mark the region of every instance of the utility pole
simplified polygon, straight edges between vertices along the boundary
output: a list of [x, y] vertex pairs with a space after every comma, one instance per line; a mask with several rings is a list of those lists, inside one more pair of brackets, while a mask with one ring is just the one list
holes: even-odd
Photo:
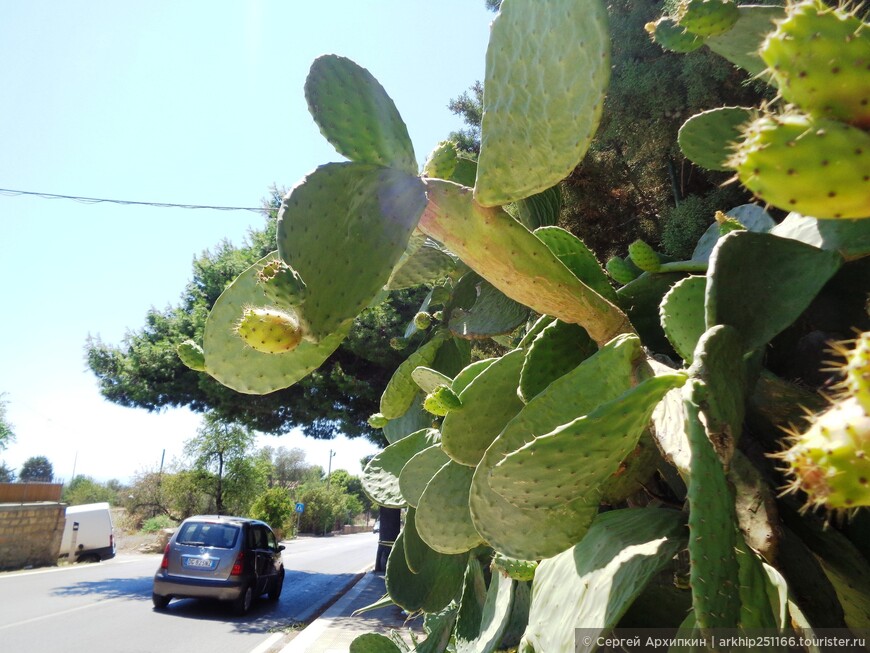
[[331, 449], [330, 448], [329, 453], [328, 469], [327, 478], [327, 487], [331, 486], [330, 485], [331, 469], [332, 458], [335, 456], [335, 452]]

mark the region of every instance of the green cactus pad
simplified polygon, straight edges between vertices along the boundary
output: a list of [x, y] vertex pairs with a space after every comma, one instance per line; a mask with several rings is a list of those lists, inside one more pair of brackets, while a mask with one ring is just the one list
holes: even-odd
[[436, 388], [425, 397], [423, 405], [424, 409], [436, 416], [445, 416], [451, 411], [461, 408], [462, 402], [449, 386], [443, 385]]
[[499, 206], [528, 197], [551, 187], [568, 175], [581, 161], [597, 128], [610, 75], [610, 35], [605, 7], [599, 0], [554, 0], [545, 6], [520, 2], [505, 2], [493, 23], [487, 51], [480, 152], [474, 198], [484, 206]]
[[477, 634], [472, 638], [457, 636], [456, 641], [456, 653], [493, 653], [498, 649], [502, 649], [499, 645], [510, 620], [516, 584], [510, 579], [498, 573], [493, 573], [483, 606]]
[[[772, 218], [762, 207], [756, 204], [744, 204], [727, 211], [725, 219], [734, 219], [748, 230], [759, 233], [769, 233], [777, 224]], [[708, 261], [709, 257], [719, 238], [725, 235], [718, 221], [711, 225], [699, 240], [691, 256], [692, 261]]]
[[414, 455], [436, 443], [438, 438], [438, 432], [433, 429], [421, 429], [388, 446], [382, 451], [372, 458], [363, 470], [362, 481], [363, 488], [372, 500], [382, 506], [399, 508], [404, 507], [407, 503], [401, 493], [399, 482], [399, 476], [404, 466]]
[[300, 313], [315, 338], [321, 338], [337, 329], [345, 320], [355, 318], [379, 293], [405, 250], [425, 202], [421, 180], [401, 172], [357, 163], [340, 163], [321, 166], [303, 180], [284, 198], [278, 219], [278, 249], [282, 259], [301, 275], [307, 285], [308, 295]]
[[694, 163], [709, 170], [720, 171], [730, 170], [725, 161], [730, 157], [732, 144], [739, 140], [741, 136], [740, 127], [752, 119], [753, 113], [751, 109], [740, 107], [722, 107], [695, 114], [683, 124], [678, 133], [678, 143], [684, 155]]
[[387, 563], [385, 580], [387, 590], [394, 603], [408, 612], [424, 611], [434, 613], [444, 609], [457, 595], [461, 588], [468, 558], [468, 554], [452, 555], [440, 554], [430, 549], [426, 550], [417, 573], [412, 572], [408, 567], [404, 548], [404, 533], [400, 533], [390, 553]]
[[[683, 515], [679, 511], [656, 509], [613, 510], [598, 515], [583, 540], [571, 549], [542, 562], [537, 569], [533, 586], [529, 623], [519, 650], [550, 651], [594, 651], [596, 636], [592, 629], [603, 631], [616, 626], [622, 616], [657, 573], [668, 566], [672, 559], [685, 545], [685, 524]], [[575, 628], [584, 628], [583, 634], [591, 636], [587, 644], [579, 637], [575, 647]]]
[[[675, 389], [666, 394], [664, 398], [654, 410], [651, 418], [652, 424], [651, 434], [665, 459], [673, 465], [684, 480], [690, 477], [691, 450], [686, 432], [686, 423], [685, 404], [681, 389]], [[648, 362], [655, 374], [672, 374], [674, 370], [652, 359]]]
[[260, 352], [250, 347], [236, 335], [234, 328], [246, 307], [263, 306], [267, 300], [257, 285], [257, 274], [262, 263], [274, 258], [274, 254], [269, 254], [242, 273], [221, 295], [215, 303], [206, 322], [203, 343], [207, 372], [221, 383], [239, 392], [250, 394], [266, 394], [292, 385], [319, 367], [340, 344], [351, 327], [352, 321], [348, 320], [338, 326], [336, 332], [321, 339], [319, 343], [303, 341], [294, 350], [279, 354], [269, 354]]
[[369, 426], [375, 429], [383, 429], [390, 421], [380, 413], [375, 413], [370, 416], [367, 421]]
[[356, 637], [350, 644], [349, 649], [349, 653], [402, 653], [401, 649], [387, 636], [376, 633], [366, 633]]
[[412, 143], [405, 125], [392, 100], [371, 73], [350, 60], [336, 55], [323, 55], [313, 62], [305, 84], [305, 94], [309, 111], [326, 139], [343, 155], [353, 161], [395, 168], [416, 176], [418, 169]]
[[[708, 327], [718, 324], [727, 324], [736, 328], [743, 337], [747, 351], [762, 347], [781, 331], [790, 325], [809, 305], [818, 292], [840, 267], [842, 260], [836, 253], [823, 251], [796, 241], [748, 231], [730, 232], [721, 239], [711, 255], [706, 298], [706, 322]], [[771, 280], [788, 280], [774, 285]]]
[[870, 222], [862, 220], [820, 220], [792, 212], [780, 223], [771, 229], [770, 233], [776, 236], [793, 239], [824, 250], [837, 252], [847, 261], [867, 256], [870, 252]]
[[441, 141], [428, 156], [423, 168], [422, 174], [426, 177], [450, 180], [456, 168], [458, 157], [457, 150], [455, 144], [449, 141]]
[[731, 458], [728, 473], [728, 479], [735, 491], [735, 509], [739, 527], [748, 545], [765, 559], [776, 560], [781, 536], [781, 528], [776, 503], [776, 492], [750, 460], [738, 449]]
[[580, 499], [597, 506], [605, 483], [637, 445], [638, 440], [647, 427], [653, 410], [667, 392], [685, 383], [686, 374], [676, 373], [649, 378], [614, 400], [600, 405], [593, 411], [546, 434], [538, 436], [530, 443], [509, 454], [492, 469], [489, 479], [489, 486], [511, 503], [526, 508], [553, 508]]
[[471, 556], [469, 560], [465, 575], [462, 593], [457, 614], [456, 627], [454, 635], [456, 641], [470, 641], [476, 639], [480, 632], [484, 606], [486, 599], [487, 590], [482, 565], [476, 557]]
[[523, 560], [506, 556], [497, 552], [493, 558], [492, 563], [493, 568], [502, 572], [514, 580], [521, 581], [531, 581], [534, 579], [535, 571], [539, 563], [537, 561]]
[[[690, 581], [692, 589], [693, 607], [697, 623], [702, 629], [721, 628], [736, 628], [739, 622], [741, 607], [739, 592], [739, 569], [734, 553], [738, 539], [734, 513], [734, 500], [721, 463], [711, 444], [700, 418], [700, 410], [695, 399], [687, 398], [685, 403], [686, 415], [686, 428], [691, 449], [691, 479], [688, 486], [689, 516], [689, 529]], [[692, 382], [696, 394], [701, 382]]]
[[663, 16], [656, 21], [647, 23], [644, 27], [652, 40], [665, 50], [680, 53], [688, 53], [698, 49], [704, 44], [704, 38], [689, 32], [675, 22], [672, 16]]
[[474, 471], [472, 468], [450, 461], [436, 473], [427, 485], [418, 503], [417, 512], [417, 527], [421, 538], [433, 549], [442, 553], [455, 554], [467, 551], [484, 542], [472, 524], [468, 503], [468, 493]]
[[559, 227], [549, 226], [536, 229], [534, 233], [557, 257], [580, 280], [599, 294], [613, 303], [616, 299], [616, 294], [606, 274], [592, 251], [578, 238], [571, 233]]
[[307, 296], [307, 288], [299, 273], [294, 270], [281, 260], [276, 258], [262, 265], [258, 275], [258, 282], [269, 302], [279, 307], [298, 306], [302, 304]]
[[818, 218], [870, 218], [870, 186], [866, 173], [870, 166], [870, 135], [861, 129], [837, 121], [794, 113], [780, 115], [763, 115], [744, 127], [742, 140], [726, 164], [736, 172], [741, 183], [763, 200], [781, 209], [800, 212]]
[[437, 388], [445, 385], [449, 386], [452, 382], [452, 379], [438, 371], [424, 366], [416, 367], [410, 374], [413, 380], [422, 391], [428, 394], [432, 392]]
[[806, 0], [789, 4], [786, 18], [777, 23], [777, 29], [766, 37], [759, 53], [769, 68], [770, 77], [784, 99], [812, 115], [838, 120], [866, 129], [870, 128], [870, 72], [866, 64], [870, 57], [870, 26], [857, 15], [861, 11], [850, 12], [847, 6], [832, 8], [820, 0]]
[[662, 327], [668, 339], [679, 356], [689, 364], [692, 360], [694, 351], [699, 339], [706, 329], [705, 324], [705, 307], [706, 277], [698, 276], [690, 276], [675, 283], [664, 297], [659, 310]]
[[463, 406], [446, 414], [442, 426], [442, 448], [455, 462], [473, 467], [479, 462], [484, 452], [512, 417], [518, 413], [524, 404], [516, 394], [524, 358], [523, 350], [514, 350], [491, 364], [476, 377], [458, 396]]
[[180, 343], [176, 348], [176, 352], [180, 360], [189, 368], [195, 371], [203, 372], [207, 371], [204, 352], [202, 347], [193, 340], [189, 339]]
[[475, 472], [470, 494], [470, 504], [473, 520], [478, 531], [491, 546], [509, 556], [524, 559], [538, 559], [552, 556], [570, 547], [582, 538], [590, 519], [598, 511], [598, 506], [576, 501], [552, 510], [529, 510], [515, 507], [489, 486], [489, 473], [505, 456], [532, 441], [536, 436], [548, 433], [580, 416], [587, 414], [600, 404], [617, 398], [636, 383], [639, 375], [644, 375], [645, 359], [638, 337], [625, 334], [616, 338], [573, 370], [555, 381], [530, 401], [506, 426], [486, 451]]
[[627, 285], [636, 279], [642, 273], [624, 259], [617, 256], [612, 256], [606, 263], [606, 270], [615, 281], [622, 285]]
[[514, 203], [519, 221], [530, 230], [535, 231], [536, 229], [556, 225], [560, 215], [562, 204], [561, 186], [558, 185]]
[[409, 570], [413, 573], [418, 573], [423, 567], [429, 547], [420, 537], [416, 527], [416, 511], [413, 507], [406, 508], [403, 530], [405, 559]]
[[[538, 312], [583, 325], [595, 341], [603, 344], [618, 334], [632, 330], [627, 318], [619, 309], [578, 279], [537, 237], [499, 208], [485, 208], [474, 202], [467, 188], [439, 180], [426, 180], [428, 204], [419, 224], [420, 229], [449, 248], [465, 263], [510, 298]], [[485, 248], [478, 243], [487, 243]]]
[[545, 328], [554, 322], [556, 319], [546, 315], [541, 315], [533, 322], [527, 323], [525, 333], [516, 348], [526, 349], [540, 333]]
[[468, 158], [460, 156], [457, 160], [456, 166], [452, 175], [449, 180], [466, 187], [473, 188], [477, 172], [477, 162]]
[[707, 434], [720, 458], [727, 467], [741, 435], [744, 417], [747, 388], [747, 371], [743, 356], [744, 346], [740, 333], [735, 329], [726, 325], [717, 325], [706, 331], [698, 341], [689, 373], [704, 382], [703, 397], [703, 409], [706, 419]]
[[527, 349], [521, 373], [519, 387], [520, 396], [526, 403], [543, 390], [551, 383], [573, 369], [584, 360], [595, 353], [598, 348], [582, 327], [555, 320], [542, 331], [538, 335]]
[[664, 461], [656, 443], [650, 435], [648, 427], [640, 437], [634, 450], [629, 453], [621, 462], [615, 472], [608, 477], [601, 488], [601, 503], [613, 506], [621, 504], [639, 492], [644, 492], [650, 481]]
[[513, 586], [513, 598], [510, 615], [497, 650], [512, 650], [518, 646], [528, 625], [531, 602], [531, 582], [514, 581]]
[[471, 382], [491, 365], [500, 359], [494, 358], [487, 358], [472, 363], [467, 366], [457, 374], [452, 383], [451, 389], [459, 396]]
[[680, 0], [675, 17], [677, 24], [692, 33], [704, 37], [708, 37], [722, 34], [733, 28], [739, 17], [738, 5], [733, 0]]
[[434, 336], [404, 361], [396, 370], [387, 385], [381, 397], [380, 404], [380, 412], [389, 419], [396, 419], [407, 411], [418, 391], [418, 387], [411, 376], [416, 367], [432, 365], [438, 350], [449, 336], [443, 331], [437, 331]]
[[631, 260], [639, 269], [648, 272], [658, 272], [661, 266], [661, 259], [659, 255], [651, 246], [641, 239], [637, 239], [630, 244], [628, 249]]
[[411, 405], [407, 411], [401, 416], [395, 419], [391, 419], [383, 428], [383, 434], [391, 444], [414, 432], [432, 426], [432, 421], [431, 416], [422, 409], [422, 402], [423, 398], [421, 394], [417, 394], [412, 401]]
[[527, 320], [529, 312], [525, 306], [509, 298], [487, 281], [481, 279], [477, 286], [477, 297], [473, 305], [467, 309], [458, 308], [452, 312], [448, 327], [455, 336], [466, 339], [482, 339], [511, 332]]
[[399, 264], [393, 271], [387, 283], [387, 288], [391, 290], [401, 289], [430, 283], [447, 276], [456, 269], [456, 260], [440, 248], [429, 244], [425, 244]]
[[738, 6], [739, 17], [734, 27], [723, 34], [706, 38], [705, 43], [711, 50], [752, 75], [757, 75], [765, 71], [766, 65], [757, 52], [769, 32], [775, 28], [775, 21], [785, 16], [785, 9], [780, 6], [752, 5]]
[[426, 448], [413, 456], [402, 469], [399, 475], [399, 489], [402, 496], [409, 505], [416, 508], [426, 486], [435, 475], [450, 459], [443, 451], [439, 443]]
[[645, 345], [657, 352], [669, 355], [671, 347], [662, 327], [658, 312], [659, 307], [665, 295], [675, 283], [686, 276], [681, 273], [645, 273], [617, 291], [618, 304], [627, 314], [635, 328], [642, 338]]
[[765, 629], [772, 630], [778, 627], [777, 620], [773, 612], [769, 594], [774, 593], [761, 560], [746, 544], [742, 537], [738, 536], [736, 554], [738, 567], [739, 591], [741, 608], [739, 622], [740, 627], [750, 632], [754, 629]]

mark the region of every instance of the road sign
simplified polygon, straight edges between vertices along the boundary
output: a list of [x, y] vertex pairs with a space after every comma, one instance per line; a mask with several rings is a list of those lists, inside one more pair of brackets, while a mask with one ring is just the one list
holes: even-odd
[[295, 512], [299, 513], [303, 513], [304, 511], [305, 504], [303, 503], [296, 503], [295, 506]]

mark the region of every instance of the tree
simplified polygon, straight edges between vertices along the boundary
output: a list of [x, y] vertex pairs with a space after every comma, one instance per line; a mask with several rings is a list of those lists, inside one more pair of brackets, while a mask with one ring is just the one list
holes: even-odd
[[7, 418], [6, 411], [7, 401], [4, 399], [5, 393], [0, 393], [0, 451], [4, 450], [6, 447], [14, 441], [15, 437], [13, 429]]
[[101, 484], [91, 477], [77, 474], [63, 490], [62, 500], [70, 505], [78, 505], [101, 502], [107, 502], [113, 504], [117, 504], [118, 492], [123, 488], [117, 481]]
[[204, 416], [203, 424], [198, 430], [196, 437], [186, 442], [184, 449], [185, 453], [191, 460], [194, 471], [199, 472], [205, 485], [211, 487], [210, 495], [214, 496], [217, 514], [224, 514], [225, 476], [235, 481], [237, 485], [245, 482], [246, 473], [251, 471], [252, 465], [244, 465], [243, 460], [249, 454], [255, 438], [252, 432], [241, 425], [227, 422], [212, 412]]
[[329, 486], [321, 482], [301, 486], [297, 494], [297, 501], [305, 504], [305, 509], [300, 519], [300, 529], [305, 532], [312, 532], [318, 535], [324, 535], [331, 532], [337, 520], [343, 518], [346, 514], [346, 495], [340, 488]]
[[43, 456], [35, 456], [27, 459], [23, 464], [19, 473], [19, 478], [20, 482], [51, 482], [54, 476], [53, 467], [47, 457]]
[[15, 482], [15, 474], [14, 469], [10, 468], [4, 463], [0, 461], [0, 482]]
[[259, 396], [241, 394], [225, 387], [206, 374], [188, 369], [176, 355], [176, 346], [188, 338], [201, 343], [208, 311], [229, 283], [246, 268], [275, 249], [276, 218], [282, 192], [275, 188], [264, 205], [270, 212], [263, 229], [250, 231], [246, 243], [238, 248], [225, 241], [194, 259], [192, 276], [178, 304], [161, 310], [153, 308], [147, 313], [144, 327], [130, 331], [120, 346], [105, 343], [97, 336], [88, 338], [85, 348], [87, 363], [98, 379], [101, 394], [113, 403], [155, 411], [168, 407], [186, 406], [197, 412], [214, 412], [219, 418], [265, 433], [281, 434], [297, 427], [310, 437], [329, 439], [341, 432], [349, 437], [365, 436], [383, 445], [381, 433], [370, 428], [366, 419], [378, 410], [379, 394], [403, 357], [389, 346], [389, 340], [413, 318], [426, 292], [425, 288], [394, 291], [383, 303], [358, 316], [347, 339], [318, 370], [290, 388]]
[[256, 498], [251, 506], [250, 517], [264, 521], [278, 531], [280, 538], [288, 528], [292, 528], [292, 519], [295, 513], [295, 504], [285, 488], [279, 487], [274, 487], [267, 490]]

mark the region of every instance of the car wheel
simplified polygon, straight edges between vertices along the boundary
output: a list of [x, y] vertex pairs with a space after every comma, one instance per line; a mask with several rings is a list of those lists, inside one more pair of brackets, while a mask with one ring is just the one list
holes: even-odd
[[155, 609], [160, 610], [165, 609], [168, 605], [172, 597], [159, 595], [152, 593], [152, 601]]
[[233, 608], [237, 615], [244, 615], [249, 611], [252, 604], [254, 596], [253, 593], [253, 589], [251, 585], [247, 585], [243, 589], [239, 596], [233, 603]]
[[269, 591], [268, 596], [269, 600], [273, 601], [277, 601], [281, 594], [283, 586], [284, 578], [284, 571], [282, 570], [278, 576], [274, 580], [273, 585]]

